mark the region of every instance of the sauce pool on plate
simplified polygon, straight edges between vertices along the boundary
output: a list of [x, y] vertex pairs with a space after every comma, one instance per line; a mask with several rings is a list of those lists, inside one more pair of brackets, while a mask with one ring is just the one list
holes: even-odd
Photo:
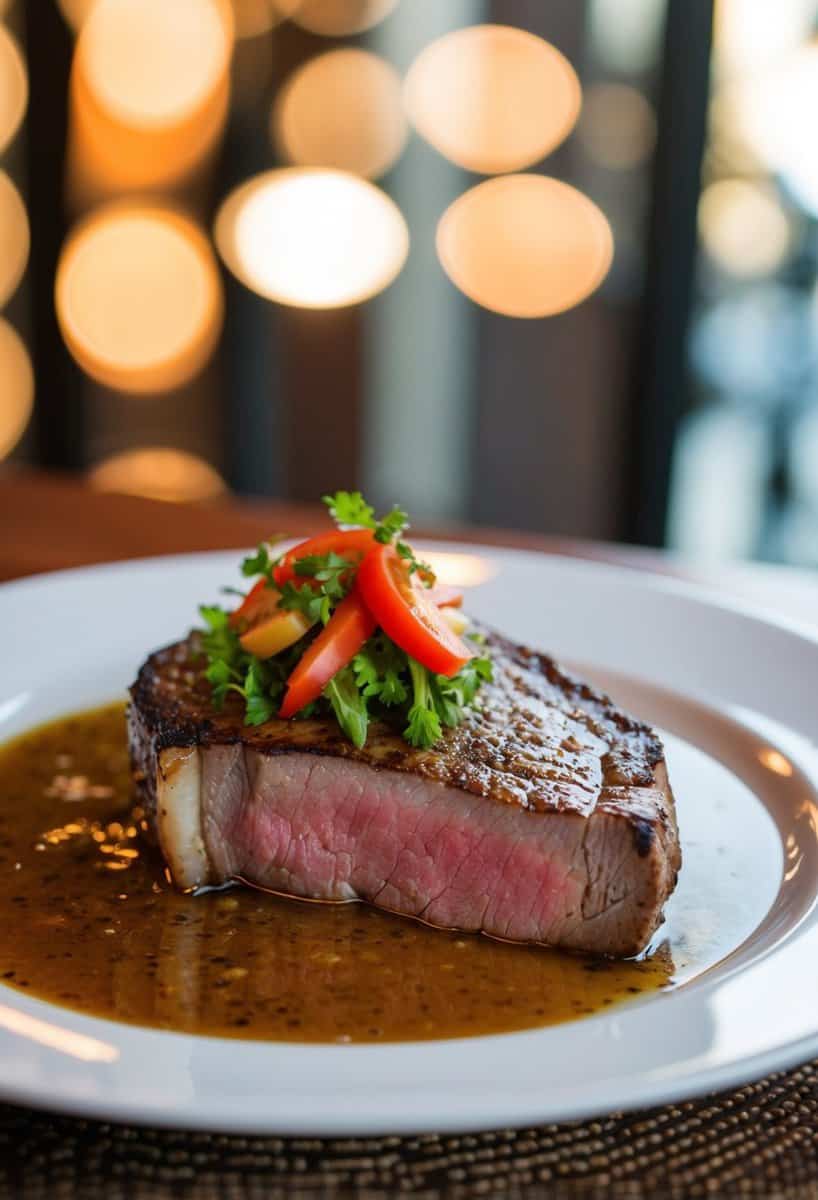
[[303, 1042], [383, 1042], [493, 1034], [561, 1023], [668, 985], [674, 968], [667, 952], [638, 961], [616, 962], [437, 930], [357, 904], [323, 904], [291, 900], [241, 887], [194, 896], [177, 893], [169, 884], [159, 854], [144, 839], [142, 814], [133, 808], [122, 704], [57, 720], [0, 748], [0, 979], [28, 994], [101, 1017], [188, 1033]]

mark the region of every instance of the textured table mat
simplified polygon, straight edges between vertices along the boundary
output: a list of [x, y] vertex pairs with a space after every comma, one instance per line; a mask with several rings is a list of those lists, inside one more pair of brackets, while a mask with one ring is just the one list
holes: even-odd
[[0, 1106], [0, 1195], [18, 1200], [298, 1200], [351, 1196], [372, 1200], [404, 1195], [416, 1197], [627, 1197], [767, 1197], [818, 1200], [818, 1062], [733, 1092], [645, 1112], [607, 1117], [591, 1122], [462, 1136], [327, 1140], [236, 1137], [151, 1130], [60, 1117], [9, 1106]]

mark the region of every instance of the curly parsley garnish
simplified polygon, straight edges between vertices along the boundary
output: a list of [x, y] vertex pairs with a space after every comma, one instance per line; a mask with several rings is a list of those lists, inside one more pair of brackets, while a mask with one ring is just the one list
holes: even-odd
[[221, 709], [231, 692], [239, 695], [245, 703], [245, 725], [260, 725], [271, 719], [275, 714], [284, 692], [287, 678], [303, 652], [304, 646], [300, 642], [282, 654], [262, 661], [242, 650], [237, 632], [229, 625], [229, 614], [220, 608], [212, 606], [200, 606], [199, 610], [206, 627], [200, 634], [202, 648], [208, 660], [204, 675], [211, 685], [214, 707]]
[[[275, 718], [294, 668], [339, 604], [353, 589], [358, 562], [333, 551], [296, 558], [287, 581], [277, 588], [275, 570], [284, 560], [271, 555], [272, 539], [243, 560], [240, 571], [247, 580], [264, 580], [278, 597], [278, 609], [302, 613], [310, 629], [298, 642], [264, 661], [245, 651], [229, 613], [220, 607], [203, 606], [199, 609], [205, 626], [199, 640], [208, 662], [204, 674], [211, 686], [214, 706], [221, 708], [233, 694], [243, 701], [245, 724], [257, 726]], [[371, 718], [394, 724], [411, 746], [425, 750], [437, 744], [446, 729], [458, 726], [476, 701], [480, 687], [492, 678], [491, 660], [484, 654], [470, 659], [453, 678], [433, 673], [405, 652], [379, 629], [327, 684], [320, 698], [299, 713], [300, 717], [333, 715], [349, 740], [359, 749], [365, 745]], [[340, 491], [323, 499], [336, 523], [343, 528], [369, 529], [378, 543], [393, 545], [408, 569], [430, 587], [435, 582], [432, 568], [418, 559], [403, 537], [409, 525], [407, 513], [397, 506], [380, 518], [359, 492]], [[478, 645], [485, 640], [478, 632], [467, 635]]]
[[409, 527], [408, 513], [397, 506], [379, 520], [375, 518], [375, 511], [364, 499], [360, 492], [340, 491], [332, 495], [325, 495], [322, 500], [329, 510], [330, 514], [339, 525], [370, 529], [374, 532], [375, 540], [383, 544], [394, 542], [396, 550], [406, 562], [411, 574], [420, 570], [424, 581], [430, 587], [434, 582], [434, 572], [428, 563], [417, 560], [411, 547], [400, 538]]

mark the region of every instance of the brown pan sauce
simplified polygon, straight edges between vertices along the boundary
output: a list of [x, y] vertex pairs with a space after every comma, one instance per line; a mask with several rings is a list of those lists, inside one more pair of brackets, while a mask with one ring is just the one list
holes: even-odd
[[119, 704], [62, 719], [29, 733], [0, 749], [0, 979], [25, 993], [101, 1017], [196, 1034], [308, 1042], [382, 1042], [492, 1034], [554, 1024], [589, 1014], [667, 984], [673, 968], [667, 953], [641, 961], [613, 962], [437, 930], [357, 904], [328, 905], [293, 901], [242, 887], [190, 897], [172, 889], [158, 854], [142, 837], [143, 818], [131, 798], [123, 706]]

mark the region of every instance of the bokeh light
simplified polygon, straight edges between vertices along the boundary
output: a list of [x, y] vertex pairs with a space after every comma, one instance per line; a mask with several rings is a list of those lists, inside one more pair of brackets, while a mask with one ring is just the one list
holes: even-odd
[[430, 564], [437, 577], [439, 583], [460, 587], [474, 587], [488, 581], [497, 574], [498, 569], [495, 563], [489, 559], [480, 555], [462, 552], [440, 551], [424, 552], [423, 559]]
[[218, 472], [202, 458], [184, 451], [168, 447], [143, 447], [122, 452], [105, 459], [89, 471], [89, 483], [99, 491], [122, 493], [171, 502], [193, 502], [213, 499], [226, 491], [224, 482]]
[[781, 776], [788, 777], [794, 775], [794, 769], [792, 763], [778, 750], [771, 748], [763, 748], [758, 755], [759, 761], [769, 770]]
[[405, 82], [405, 101], [410, 120], [421, 135], [444, 156], [464, 168], [484, 174], [517, 171], [543, 158], [567, 136], [578, 118], [582, 92], [575, 72], [563, 55], [539, 36], [508, 26], [480, 25], [451, 32], [426, 47], [411, 66]]
[[282, 14], [289, 16], [303, 28], [311, 32], [326, 36], [337, 37], [363, 32], [385, 19], [397, 5], [398, 0], [276, 0]]
[[5, 28], [0, 24], [0, 154], [4, 151], [15, 135], [25, 114], [28, 97], [28, 82], [22, 55], [16, 42]]
[[235, 29], [235, 36], [241, 39], [259, 37], [269, 32], [278, 22], [281, 18], [273, 0], [231, 0]]
[[[263, 35], [271, 30], [285, 15], [284, 10], [287, 6], [287, 0], [236, 0], [219, 0], [219, 3], [230, 3], [236, 38], [249, 38]], [[80, 31], [98, 0], [56, 0], [68, 25], [76, 32]], [[298, 0], [289, 0], [291, 8]]]
[[18, 334], [5, 319], [0, 318], [0, 460], [8, 456], [24, 433], [32, 413], [34, 396], [34, 376], [28, 352]]
[[287, 305], [311, 308], [330, 308], [361, 302], [386, 288], [401, 270], [409, 250], [409, 232], [402, 214], [386, 194], [371, 184], [341, 171], [307, 168], [287, 168], [262, 173], [235, 190], [223, 204], [215, 224], [215, 241], [228, 267], [249, 288], [263, 296]]
[[369, 178], [375, 178], [385, 173], [402, 153], [407, 134], [407, 124], [403, 109], [401, 83], [396, 70], [379, 56], [358, 48], [344, 48], [328, 52], [310, 60], [294, 73], [280, 93], [272, 114], [271, 131], [278, 150], [288, 161], [301, 165], [336, 167]]
[[768, 170], [780, 173], [799, 203], [818, 215], [818, 146], [814, 134], [814, 115], [818, 108], [818, 39], [800, 48], [766, 71], [757, 73], [725, 89], [725, 105], [736, 121], [737, 132], [761, 164]]
[[214, 350], [220, 332], [223, 310], [221, 283], [215, 259], [204, 236], [188, 219], [158, 209], [122, 206], [104, 210], [79, 227], [67, 240], [59, 262], [56, 284], [56, 305], [63, 336], [73, 356], [89, 375], [111, 388], [144, 393], [173, 389], [190, 380], [204, 365]]
[[214, 146], [224, 126], [229, 98], [229, 70], [233, 32], [232, 9], [220, 0], [104, 0], [98, 0], [86, 19], [77, 43], [71, 79], [72, 157], [74, 171], [87, 178], [89, 188], [97, 181], [100, 194], [123, 189], [167, 186], [193, 170]]
[[652, 107], [643, 94], [630, 85], [616, 83], [594, 84], [586, 91], [578, 130], [578, 134], [590, 158], [601, 166], [614, 170], [632, 169], [645, 161], [653, 151], [657, 135], [656, 118]]
[[717, 0], [714, 13], [713, 42], [719, 75], [743, 74], [763, 71], [794, 50], [808, 37], [815, 21], [815, 0], [791, 0], [778, 4], [760, 4], [755, 0]]
[[726, 271], [738, 278], [750, 278], [768, 275], [782, 265], [790, 249], [791, 235], [789, 223], [772, 186], [743, 179], [725, 179], [710, 184], [700, 196], [698, 222], [701, 239], [710, 256]]
[[29, 226], [25, 207], [18, 191], [7, 174], [0, 170], [0, 309], [4, 306], [16, 290], [25, 271], [30, 247]]
[[56, 0], [66, 22], [75, 32], [79, 32], [87, 19], [92, 9], [99, 0]]
[[460, 196], [443, 215], [437, 231], [437, 248], [441, 264], [453, 283], [476, 303], [507, 316], [529, 318], [548, 316], [573, 307], [592, 293], [604, 279], [613, 257], [613, 237], [607, 219], [593, 202], [568, 184], [537, 175], [508, 175], [481, 183]]
[[155, 129], [175, 124], [198, 108], [222, 78], [229, 59], [229, 45], [222, 8], [213, 0], [176, 0], [170, 5], [164, 0], [98, 0], [83, 28], [77, 52], [90, 92], [103, 109], [127, 126]]

